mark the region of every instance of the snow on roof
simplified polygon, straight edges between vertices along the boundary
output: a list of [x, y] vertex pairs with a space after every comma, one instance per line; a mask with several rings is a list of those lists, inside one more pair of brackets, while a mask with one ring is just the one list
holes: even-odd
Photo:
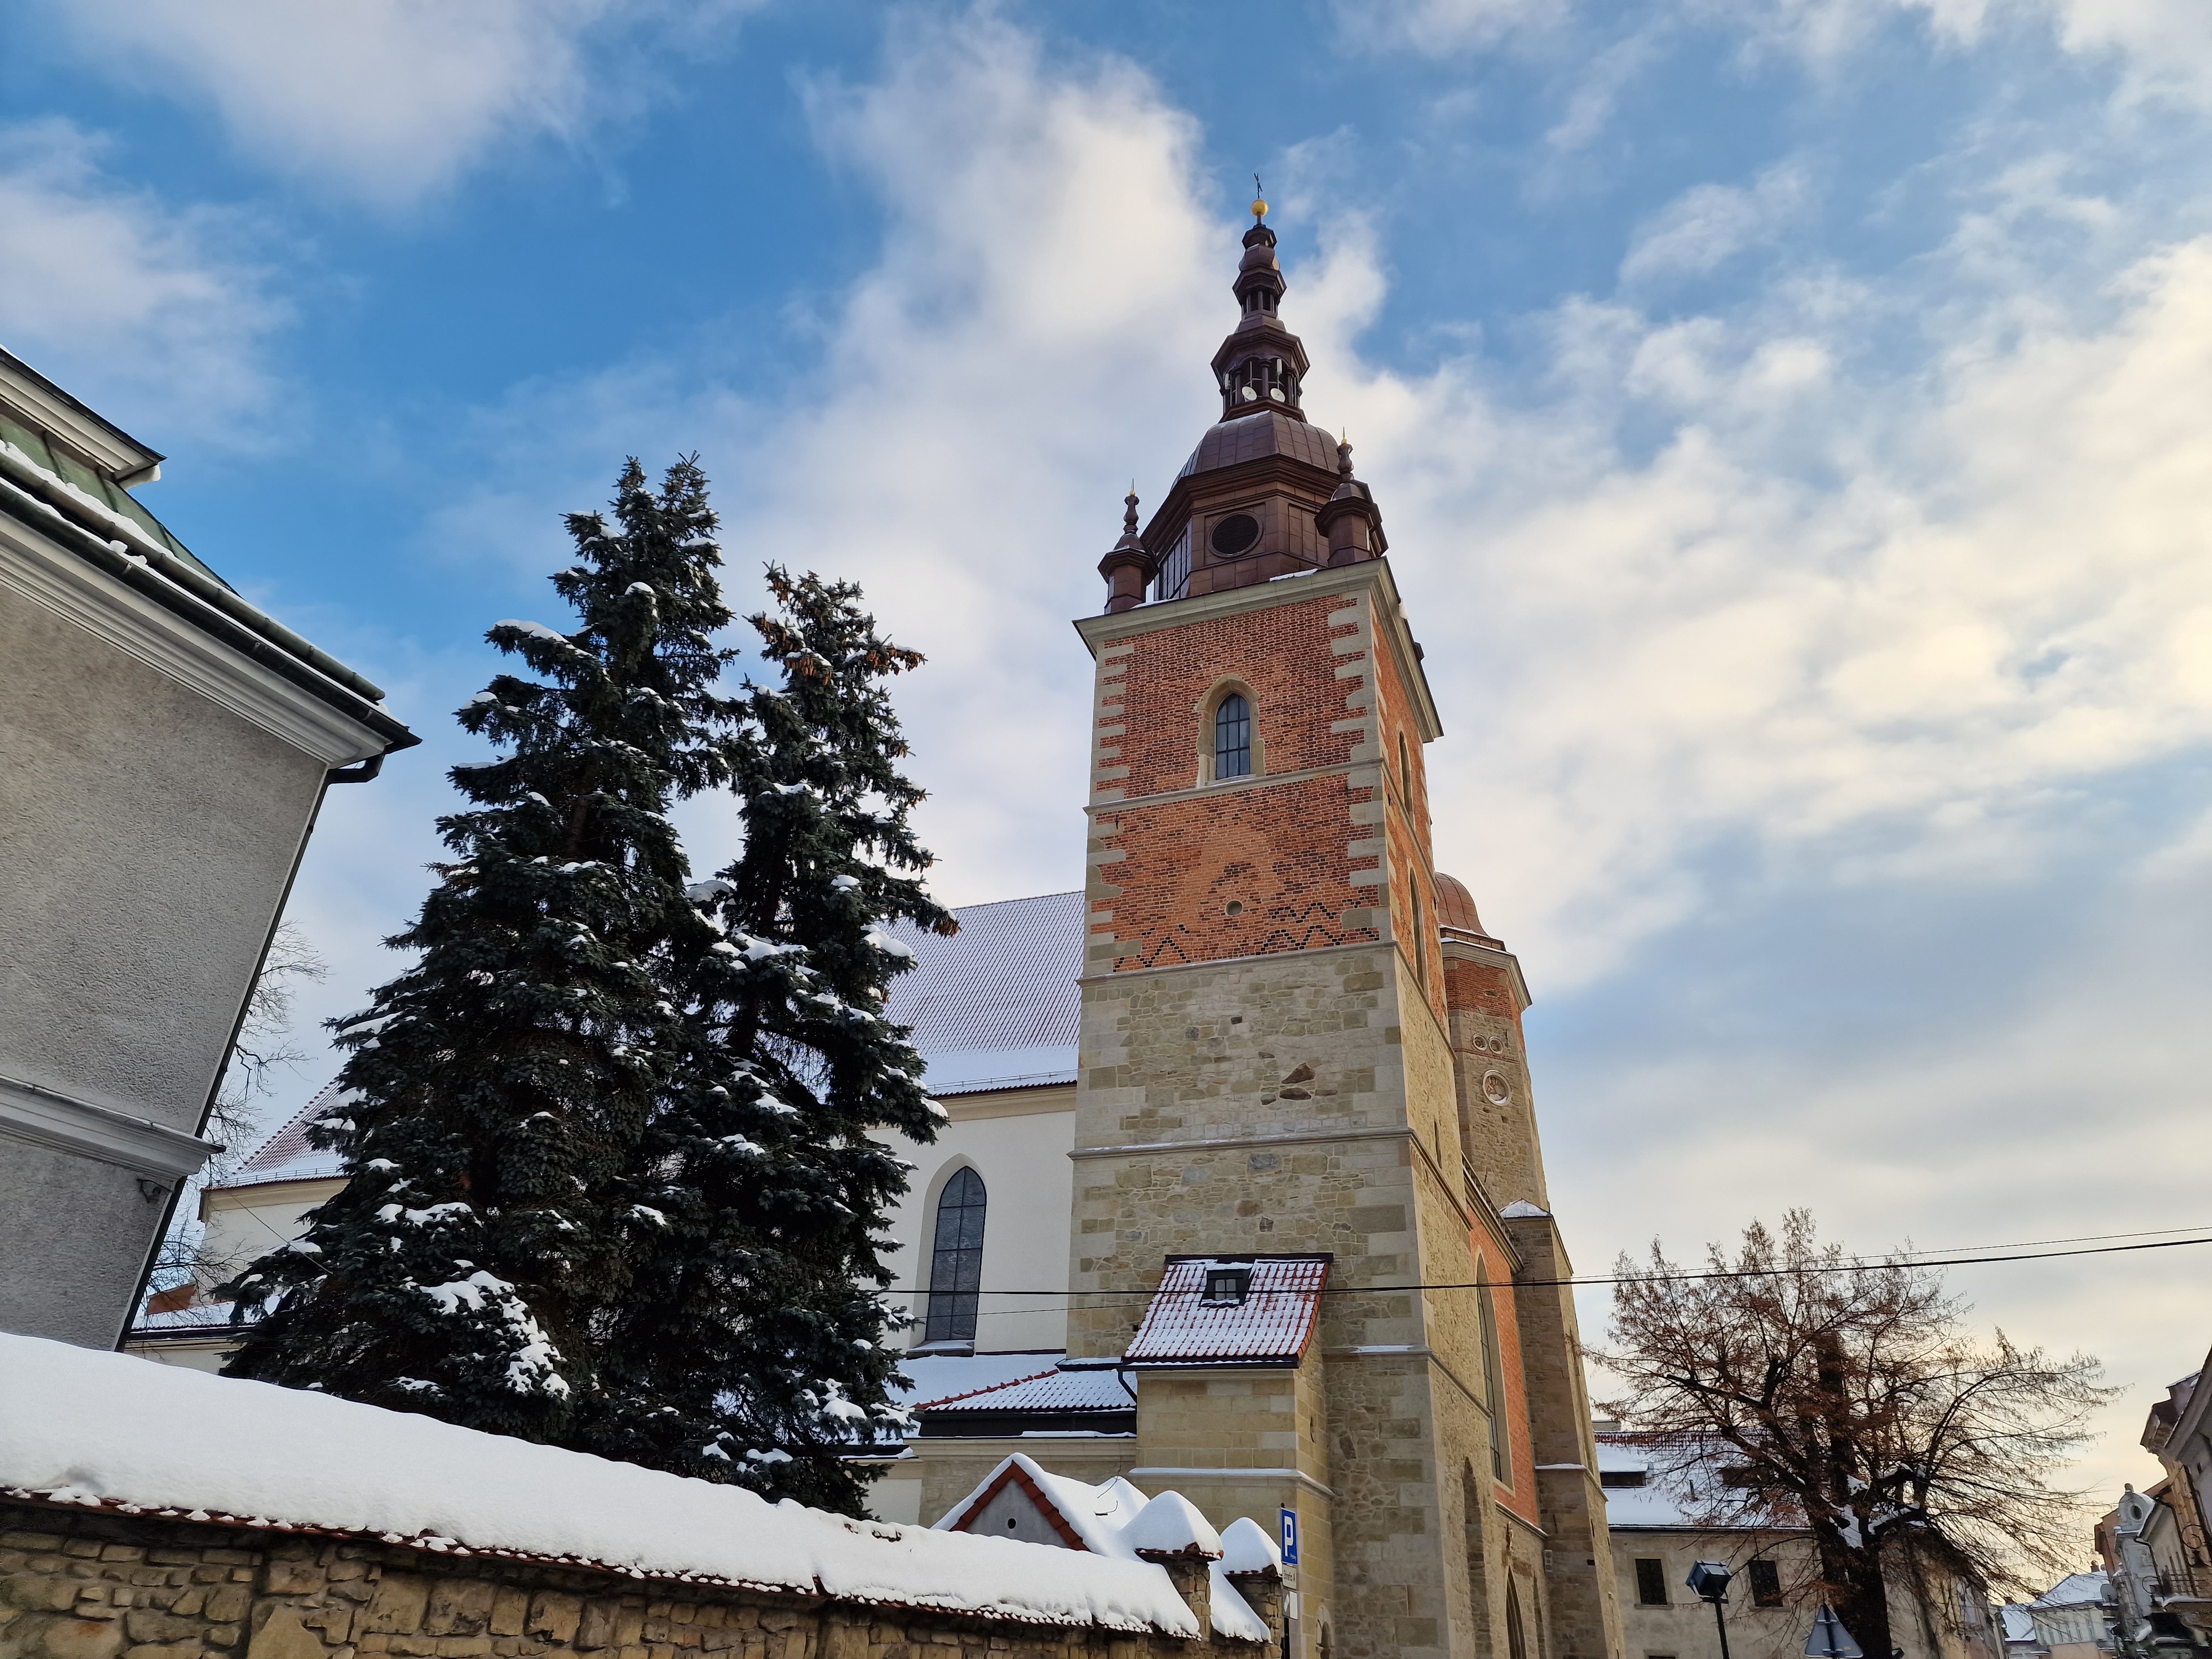
[[[1678, 1442], [1663, 1442], [1642, 1433], [1601, 1433], [1595, 1435], [1598, 1468], [1606, 1504], [1607, 1528], [1613, 1529], [1662, 1528], [1721, 1531], [1734, 1529], [1727, 1516], [1730, 1504], [1724, 1472], [1734, 1455], [1723, 1449], [1686, 1466]], [[1747, 1519], [1734, 1523], [1746, 1530], [1769, 1531], [1797, 1522]], [[1607, 1485], [1605, 1476], [1638, 1473], [1644, 1476], [1642, 1485]]]
[[338, 1153], [311, 1146], [306, 1134], [310, 1123], [354, 1097], [333, 1081], [319, 1091], [301, 1109], [276, 1131], [219, 1186], [226, 1190], [283, 1181], [327, 1178], [342, 1172]]
[[1239, 1516], [1220, 1533], [1224, 1551], [1222, 1567], [1226, 1573], [1235, 1574], [1279, 1570], [1283, 1563], [1279, 1542], [1249, 1516]]
[[2052, 1609], [2103, 1603], [2107, 1598], [2109, 1578], [2102, 1570], [2071, 1574], [2028, 1605], [2033, 1607]]
[[1062, 1413], [1094, 1411], [1127, 1413], [1134, 1409], [1134, 1400], [1113, 1366], [1079, 1364], [1052, 1368], [1009, 1382], [918, 1405], [915, 1408], [933, 1413], [990, 1413], [1024, 1411]]
[[[641, 1577], [694, 1578], [1006, 1619], [1199, 1636], [1195, 1620], [1162, 1568], [1105, 1551], [1106, 1559], [1006, 1540], [855, 1521], [751, 1492], [335, 1398], [0, 1333], [0, 1489], [64, 1502], [113, 1504], [267, 1527], [304, 1527], [372, 1535], [447, 1553], [492, 1553], [555, 1559]], [[1229, 1633], [1257, 1640], [1266, 1634], [1243, 1626]]]
[[1516, 1200], [1498, 1212], [1502, 1218], [1548, 1218], [1551, 1212], [1526, 1200]]
[[927, 1062], [927, 1085], [939, 1095], [1074, 1081], [1080, 1007], [1079, 989], [1085, 927], [1084, 895], [1079, 890], [967, 906], [954, 910], [960, 929], [951, 939], [905, 926], [890, 929], [915, 951], [917, 966], [893, 980], [886, 1017], [913, 1029], [913, 1041]]
[[[1187, 1534], [1219, 1556], [1222, 1540], [1194, 1506], [1172, 1491], [1151, 1498], [1124, 1478], [1116, 1475], [1097, 1486], [1049, 1472], [1024, 1454], [1016, 1453], [1001, 1461], [980, 1484], [935, 1522], [935, 1530], [965, 1534], [964, 1528], [1006, 1486], [1018, 1486], [1056, 1522], [1055, 1529], [1080, 1541], [1069, 1547], [1119, 1560], [1135, 1562], [1139, 1547], [1179, 1551], [1183, 1545], [1141, 1542], [1143, 1517], [1164, 1504], [1154, 1526], [1163, 1535]], [[1227, 1578], [1224, 1560], [1210, 1559], [1212, 1622], [1216, 1633], [1240, 1639], [1267, 1641], [1270, 1632]]]
[[1197, 1508], [1178, 1492], [1167, 1492], [1151, 1500], [1123, 1529], [1123, 1540], [1133, 1550], [1162, 1554], [1194, 1555], [1220, 1561], [1225, 1555], [1219, 1534]]
[[[886, 929], [913, 950], [917, 966], [893, 980], [887, 1017], [913, 1029], [913, 1041], [927, 1062], [927, 1086], [938, 1096], [1073, 1082], [1075, 1079], [1085, 919], [1080, 890], [959, 907], [959, 932], [950, 939], [901, 924]], [[283, 1181], [334, 1177], [341, 1172], [337, 1155], [310, 1146], [306, 1132], [309, 1123], [346, 1097], [334, 1082], [319, 1091], [219, 1186], [225, 1190]]]
[[[1124, 1359], [1132, 1365], [1213, 1364], [1295, 1364], [1314, 1328], [1319, 1294], [1324, 1285], [1332, 1258], [1326, 1256], [1170, 1256], [1164, 1274]], [[1240, 1270], [1249, 1274], [1249, 1285], [1242, 1302], [1206, 1299], [1209, 1273], [1220, 1270]]]
[[2038, 1640], [2031, 1612], [2026, 1605], [2010, 1602], [2002, 1604], [1999, 1609], [2005, 1640], [2008, 1643], [2035, 1644]]
[[934, 1408], [939, 1403], [1018, 1380], [1050, 1375], [1062, 1357], [1059, 1352], [910, 1356], [901, 1358], [899, 1370], [911, 1380], [911, 1387], [896, 1391], [895, 1402], [916, 1410]]

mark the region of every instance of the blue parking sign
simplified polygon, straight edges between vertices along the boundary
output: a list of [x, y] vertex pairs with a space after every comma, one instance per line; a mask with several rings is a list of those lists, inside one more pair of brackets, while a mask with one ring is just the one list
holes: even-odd
[[1285, 1565], [1296, 1565], [1298, 1561], [1298, 1536], [1297, 1511], [1284, 1506], [1279, 1511], [1279, 1533], [1282, 1560]]

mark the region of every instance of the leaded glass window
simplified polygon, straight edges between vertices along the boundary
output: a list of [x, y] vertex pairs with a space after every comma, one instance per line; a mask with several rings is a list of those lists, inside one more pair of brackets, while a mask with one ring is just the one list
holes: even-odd
[[1251, 740], [1252, 723], [1249, 702], [1241, 694], [1231, 693], [1218, 704], [1214, 726], [1214, 775], [1218, 780], [1250, 775], [1251, 769]]
[[973, 1340], [975, 1333], [987, 1200], [985, 1183], [971, 1166], [958, 1170], [943, 1188], [937, 1209], [925, 1341]]

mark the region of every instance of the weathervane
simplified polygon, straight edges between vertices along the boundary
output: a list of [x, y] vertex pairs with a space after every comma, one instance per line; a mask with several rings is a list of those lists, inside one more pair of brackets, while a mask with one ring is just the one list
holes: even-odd
[[1268, 204], [1264, 198], [1264, 189], [1259, 174], [1255, 172], [1254, 175], [1255, 189], [1255, 198], [1250, 208], [1256, 220], [1263, 220], [1268, 210]]

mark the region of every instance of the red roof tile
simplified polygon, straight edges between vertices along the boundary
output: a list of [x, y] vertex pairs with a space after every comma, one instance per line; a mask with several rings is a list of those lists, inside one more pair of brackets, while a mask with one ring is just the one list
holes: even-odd
[[[1189, 1364], [1294, 1364], [1309, 1342], [1332, 1258], [1325, 1255], [1293, 1256], [1173, 1256], [1124, 1359], [1132, 1365]], [[1248, 1293], [1242, 1303], [1207, 1302], [1204, 1297], [1209, 1272], [1225, 1268], [1247, 1269], [1250, 1274]]]

